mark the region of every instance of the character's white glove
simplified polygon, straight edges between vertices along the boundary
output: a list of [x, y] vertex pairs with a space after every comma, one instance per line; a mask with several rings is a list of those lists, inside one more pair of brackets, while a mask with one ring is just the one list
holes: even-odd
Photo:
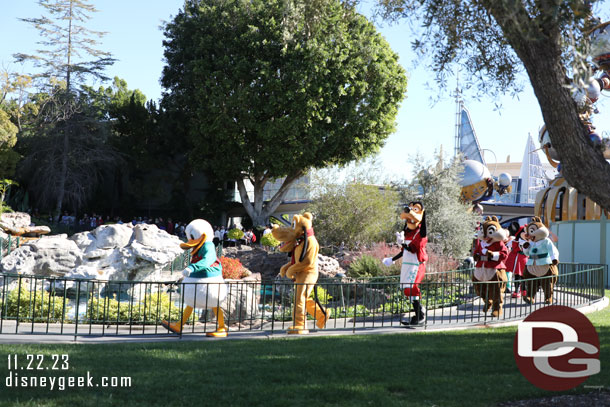
[[183, 277], [188, 277], [190, 275], [191, 271], [191, 269], [187, 267], [188, 268], [185, 268], [182, 272]]
[[400, 232], [395, 232], [396, 238], [396, 243], [400, 246], [403, 244], [404, 240], [404, 231]]
[[391, 266], [393, 263], [393, 261], [391, 257], [388, 257], [383, 259], [383, 264], [386, 266]]

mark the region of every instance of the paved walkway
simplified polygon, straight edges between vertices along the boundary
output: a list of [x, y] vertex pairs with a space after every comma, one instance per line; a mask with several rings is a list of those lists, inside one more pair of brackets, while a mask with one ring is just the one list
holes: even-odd
[[[29, 323], [21, 323], [17, 326], [16, 322], [3, 320], [0, 329], [0, 343], [119, 343], [142, 342], [162, 342], [239, 339], [265, 339], [303, 337], [284, 333], [290, 322], [266, 322], [255, 326], [255, 321], [231, 328], [228, 338], [207, 338], [205, 332], [213, 331], [215, 327], [213, 323], [203, 324], [187, 325], [182, 336], [167, 333], [165, 329], [159, 325], [140, 326], [88, 324], [64, 324], [62, 329], [61, 324]], [[408, 327], [401, 325], [399, 317], [381, 316], [331, 319], [324, 330], [311, 330], [308, 336], [366, 335], [371, 334], [408, 333], [430, 331], [436, 332], [495, 326], [494, 327], [515, 325], [532, 312], [544, 305], [540, 293], [534, 306], [526, 304], [520, 299], [506, 298], [504, 306], [504, 315], [499, 319], [492, 319], [489, 312], [483, 313], [480, 298], [462, 305], [431, 310], [427, 314], [427, 322], [424, 326]], [[610, 302], [606, 296], [600, 300], [583, 303], [583, 298], [567, 292], [556, 292], [557, 304], [572, 306], [582, 312], [587, 313], [605, 308]], [[309, 321], [312, 327], [314, 321]], [[74, 335], [77, 328], [78, 335]]]

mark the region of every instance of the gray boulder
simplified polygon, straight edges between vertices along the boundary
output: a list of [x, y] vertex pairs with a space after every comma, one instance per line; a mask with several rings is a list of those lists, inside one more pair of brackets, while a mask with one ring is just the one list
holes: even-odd
[[37, 240], [26, 243], [6, 257], [0, 262], [1, 267], [4, 272], [13, 273], [32, 274], [44, 276], [63, 276], [82, 263], [82, 253], [75, 242], [67, 239], [66, 235], [57, 235], [42, 238]]
[[153, 281], [161, 279], [161, 271], [184, 251], [180, 247], [180, 240], [153, 225], [142, 224], [135, 227], [128, 225], [103, 225], [90, 232], [77, 233], [68, 239], [66, 235], [51, 236], [27, 243], [4, 258], [0, 264], [0, 270], [4, 272], [80, 278], [94, 278], [114, 281], [129, 280]]
[[257, 273], [240, 280], [225, 280], [228, 287], [227, 299], [220, 305], [225, 313], [225, 318], [228, 324], [233, 324], [239, 322], [243, 324], [251, 322], [257, 322], [261, 284], [261, 276]]
[[29, 214], [22, 212], [5, 212], [0, 215], [0, 223], [5, 226], [11, 229], [17, 229], [29, 227], [31, 224], [31, 218]]
[[[125, 224], [114, 224], [110, 225], [101, 225], [93, 231], [95, 238], [95, 249], [106, 249], [123, 248], [129, 244], [133, 235], [133, 228], [128, 226]], [[88, 250], [92, 249], [91, 245]]]
[[94, 234], [90, 232], [82, 232], [72, 235], [69, 239], [75, 242], [81, 251], [85, 251], [91, 246], [95, 246], [96, 238]]
[[319, 278], [334, 278], [339, 273], [345, 274], [346, 272], [340, 265], [338, 261], [331, 257], [326, 256], [319, 254], [318, 257], [318, 264]]

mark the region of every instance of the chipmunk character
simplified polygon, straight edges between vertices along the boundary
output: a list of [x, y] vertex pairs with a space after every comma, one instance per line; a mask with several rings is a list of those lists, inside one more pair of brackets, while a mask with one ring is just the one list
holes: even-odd
[[183, 300], [186, 305], [181, 320], [173, 323], [162, 321], [162, 326], [175, 333], [180, 333], [183, 326], [188, 320], [195, 308], [212, 308], [217, 318], [217, 328], [215, 332], [208, 332], [206, 336], [217, 337], [227, 337], [227, 332], [224, 321], [224, 315], [220, 304], [226, 299], [227, 289], [222, 274], [222, 266], [216, 255], [216, 250], [213, 242], [214, 232], [211, 225], [203, 219], [195, 219], [186, 226], [185, 231], [187, 242], [180, 244], [181, 248], [186, 250], [191, 249], [192, 256], [190, 265], [183, 270], [182, 290], [184, 290]]
[[321, 329], [325, 327], [330, 314], [316, 300], [309, 298], [318, 278], [318, 269], [317, 265], [319, 246], [312, 225], [312, 213], [306, 212], [302, 215], [294, 215], [292, 225], [288, 227], [279, 227], [275, 224], [271, 232], [274, 238], [282, 242], [279, 251], [291, 254], [291, 261], [280, 268], [280, 276], [290, 278], [296, 283], [295, 292], [296, 292], [292, 326], [287, 329], [287, 334], [305, 334], [309, 332], [305, 326], [307, 312], [316, 319], [316, 326]]
[[523, 297], [524, 301], [529, 304], [533, 303], [538, 290], [542, 287], [545, 298], [545, 304], [553, 304], [553, 289], [557, 279], [558, 273], [559, 253], [552, 241], [548, 237], [550, 233], [539, 217], [534, 217], [530, 223], [526, 226], [526, 234], [525, 236], [528, 241], [524, 245], [523, 253], [529, 256], [524, 274], [524, 279], [534, 279], [527, 282], [527, 295]]
[[519, 226], [518, 222], [513, 222], [511, 225], [513, 235], [511, 240], [507, 244], [510, 250], [508, 257], [505, 263], [507, 268], [506, 270], [509, 283], [511, 279], [508, 275], [512, 273], [512, 298], [517, 298], [522, 295], [525, 296], [526, 294], [525, 286], [520, 282], [523, 277], [523, 275], [528, 257], [523, 253], [523, 246], [527, 241], [525, 238], [525, 230], [526, 226]]
[[504, 262], [508, 256], [508, 249], [503, 241], [508, 239], [509, 232], [502, 228], [496, 216], [486, 218], [480, 228], [476, 247], [473, 256], [476, 262], [473, 277], [475, 291], [484, 301], [484, 306], [483, 311], [486, 312], [492, 307], [492, 317], [498, 317], [502, 314], [503, 298], [507, 280], [506, 273], [506, 267]]
[[426, 318], [425, 309], [420, 302], [420, 291], [419, 284], [423, 280], [425, 273], [425, 262], [429, 259], [426, 251], [427, 237], [427, 231], [425, 219], [425, 210], [422, 202], [411, 202], [403, 208], [401, 219], [405, 219], [405, 224], [403, 232], [397, 235], [397, 243], [402, 246], [402, 250], [392, 258], [388, 257], [383, 260], [383, 265], [390, 266], [395, 261], [403, 257], [400, 278], [400, 286], [403, 290], [405, 295], [409, 297], [412, 302], [414, 310], [414, 314], [409, 322], [400, 320], [403, 325], [414, 325], [423, 323]]

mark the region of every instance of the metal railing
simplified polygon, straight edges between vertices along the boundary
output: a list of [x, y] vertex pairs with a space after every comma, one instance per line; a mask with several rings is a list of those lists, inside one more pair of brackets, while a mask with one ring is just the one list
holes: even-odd
[[[57, 334], [78, 336], [91, 335], [166, 335], [170, 332], [161, 326], [163, 319], [172, 322], [182, 320], [185, 302], [185, 284], [170, 281], [154, 282], [79, 280], [38, 276], [1, 274], [0, 279], [0, 334]], [[454, 271], [428, 274], [420, 285], [421, 303], [426, 309], [427, 318], [421, 326], [425, 328], [502, 322], [521, 319], [545, 305], [543, 291], [538, 292], [529, 304], [505, 291], [502, 295], [504, 312], [498, 317], [491, 317], [491, 308], [485, 313], [485, 298], [496, 288], [497, 282], [472, 283], [472, 268]], [[412, 314], [412, 305], [402, 292], [397, 276], [384, 278], [343, 281], [339, 279], [320, 279], [311, 295], [328, 313], [326, 329], [356, 331], [385, 327], [401, 327], [401, 319], [409, 319]], [[291, 281], [277, 281], [271, 282], [249, 281], [226, 281], [227, 296], [222, 303], [205, 300], [205, 306], [197, 307], [183, 328], [182, 334], [200, 334], [214, 331], [218, 326], [211, 308], [220, 306], [224, 312], [225, 322], [230, 333], [239, 331], [277, 333], [284, 331], [293, 323], [295, 285]], [[604, 296], [605, 266], [561, 263], [554, 287], [553, 304], [575, 307], [587, 305], [599, 300]], [[219, 283], [195, 284], [196, 288], [204, 287], [211, 292], [217, 292], [222, 288]], [[316, 329], [315, 323], [320, 315], [305, 315], [308, 329]], [[532, 287], [535, 281], [548, 281], [547, 276], [538, 279], [520, 280], [525, 287]]]
[[11, 251], [19, 247], [21, 242], [21, 237], [14, 237], [9, 234], [7, 238], [0, 238], [0, 260], [5, 256], [10, 255]]

